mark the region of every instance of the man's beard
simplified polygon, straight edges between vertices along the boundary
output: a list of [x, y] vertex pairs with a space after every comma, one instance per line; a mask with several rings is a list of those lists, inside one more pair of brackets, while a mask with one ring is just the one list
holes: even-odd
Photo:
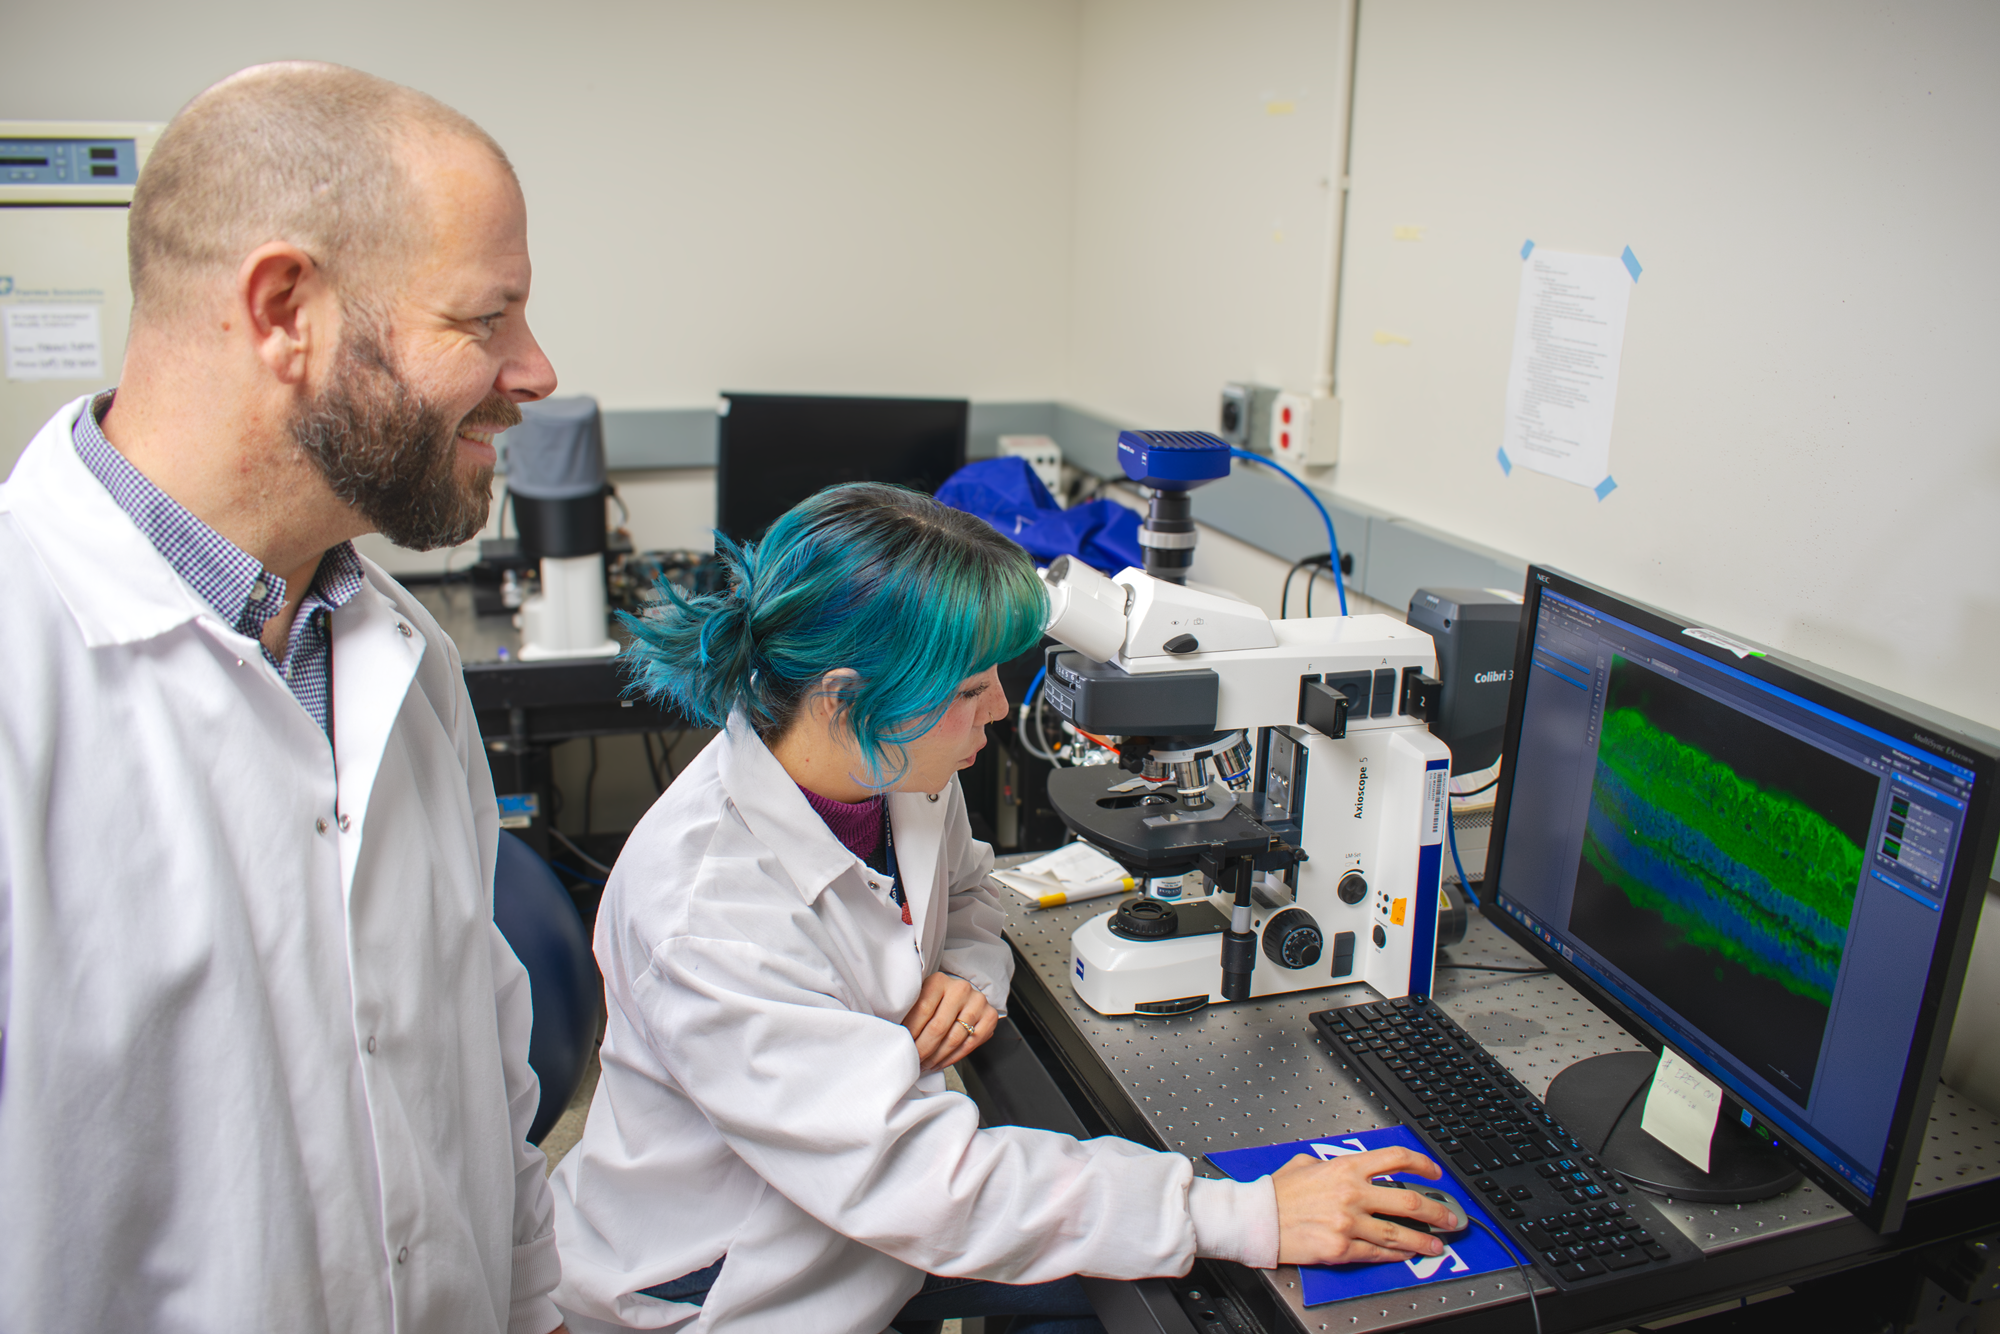
[[456, 437], [461, 425], [476, 430], [505, 428], [520, 423], [520, 409], [500, 394], [491, 395], [463, 420], [452, 420], [403, 381], [381, 337], [365, 328], [344, 339], [325, 387], [294, 418], [290, 426], [297, 445], [311, 459], [336, 495], [392, 542], [409, 550], [431, 550], [465, 543], [483, 528], [490, 508], [493, 467], [479, 465], [468, 478], [459, 477]]

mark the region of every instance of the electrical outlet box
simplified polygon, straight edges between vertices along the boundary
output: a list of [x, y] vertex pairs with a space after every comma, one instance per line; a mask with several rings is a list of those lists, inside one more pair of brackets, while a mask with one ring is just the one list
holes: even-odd
[[1281, 392], [1275, 388], [1247, 382], [1231, 382], [1224, 385], [1221, 393], [1218, 434], [1234, 447], [1269, 453], [1268, 424], [1272, 404]]
[[1051, 437], [1040, 435], [1002, 435], [997, 439], [1001, 455], [1019, 457], [1027, 461], [1045, 487], [1060, 504], [1061, 494], [1062, 453], [1059, 445]]
[[1265, 444], [1269, 453], [1280, 463], [1311, 468], [1331, 466], [1339, 461], [1340, 403], [1337, 398], [1323, 395], [1310, 396], [1281, 391], [1274, 397], [1266, 426]]

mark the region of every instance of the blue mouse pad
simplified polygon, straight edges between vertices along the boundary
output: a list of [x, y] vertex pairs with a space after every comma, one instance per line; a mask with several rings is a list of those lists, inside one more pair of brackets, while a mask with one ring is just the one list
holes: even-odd
[[[1516, 1261], [1479, 1223], [1504, 1236], [1506, 1230], [1448, 1172], [1435, 1183], [1412, 1173], [1395, 1173], [1389, 1178], [1437, 1188], [1452, 1196], [1471, 1222], [1466, 1231], [1449, 1240], [1441, 1257], [1417, 1256], [1403, 1262], [1386, 1261], [1333, 1266], [1300, 1266], [1302, 1303], [1309, 1306], [1514, 1268]], [[1234, 1180], [1249, 1182], [1273, 1173], [1301, 1153], [1329, 1159], [1374, 1149], [1402, 1147], [1430, 1157], [1414, 1133], [1400, 1125], [1323, 1138], [1208, 1153], [1208, 1160]]]

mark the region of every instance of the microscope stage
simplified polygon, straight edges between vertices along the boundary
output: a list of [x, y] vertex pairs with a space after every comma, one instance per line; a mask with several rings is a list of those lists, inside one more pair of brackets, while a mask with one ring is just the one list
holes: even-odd
[[1052, 807], [1070, 828], [1087, 841], [1103, 849], [1138, 874], [1165, 875], [1194, 868], [1201, 853], [1256, 856], [1277, 849], [1285, 841], [1230, 796], [1228, 804], [1197, 811], [1187, 811], [1171, 788], [1115, 790], [1131, 784], [1134, 776], [1114, 764], [1052, 770], [1047, 785]]

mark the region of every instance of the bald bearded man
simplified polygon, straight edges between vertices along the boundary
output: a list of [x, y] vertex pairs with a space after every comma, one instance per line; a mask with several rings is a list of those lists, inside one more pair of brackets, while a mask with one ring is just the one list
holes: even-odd
[[0, 1170], [7, 1223], [0, 1255], [0, 1330], [390, 1331], [544, 1334], [560, 1324], [547, 1295], [558, 1275], [542, 1155], [523, 1140], [536, 1106], [527, 978], [491, 921], [497, 811], [455, 647], [411, 596], [350, 544], [371, 530], [418, 549], [464, 542], [484, 524], [496, 433], [556, 382], [524, 319], [530, 276], [523, 197], [504, 153], [470, 121], [422, 94], [340, 67], [294, 64], [248, 70], [197, 96], [166, 129], [140, 178], [130, 216], [133, 328], [118, 389], [69, 404], [35, 437], [0, 496], [0, 1004]]

